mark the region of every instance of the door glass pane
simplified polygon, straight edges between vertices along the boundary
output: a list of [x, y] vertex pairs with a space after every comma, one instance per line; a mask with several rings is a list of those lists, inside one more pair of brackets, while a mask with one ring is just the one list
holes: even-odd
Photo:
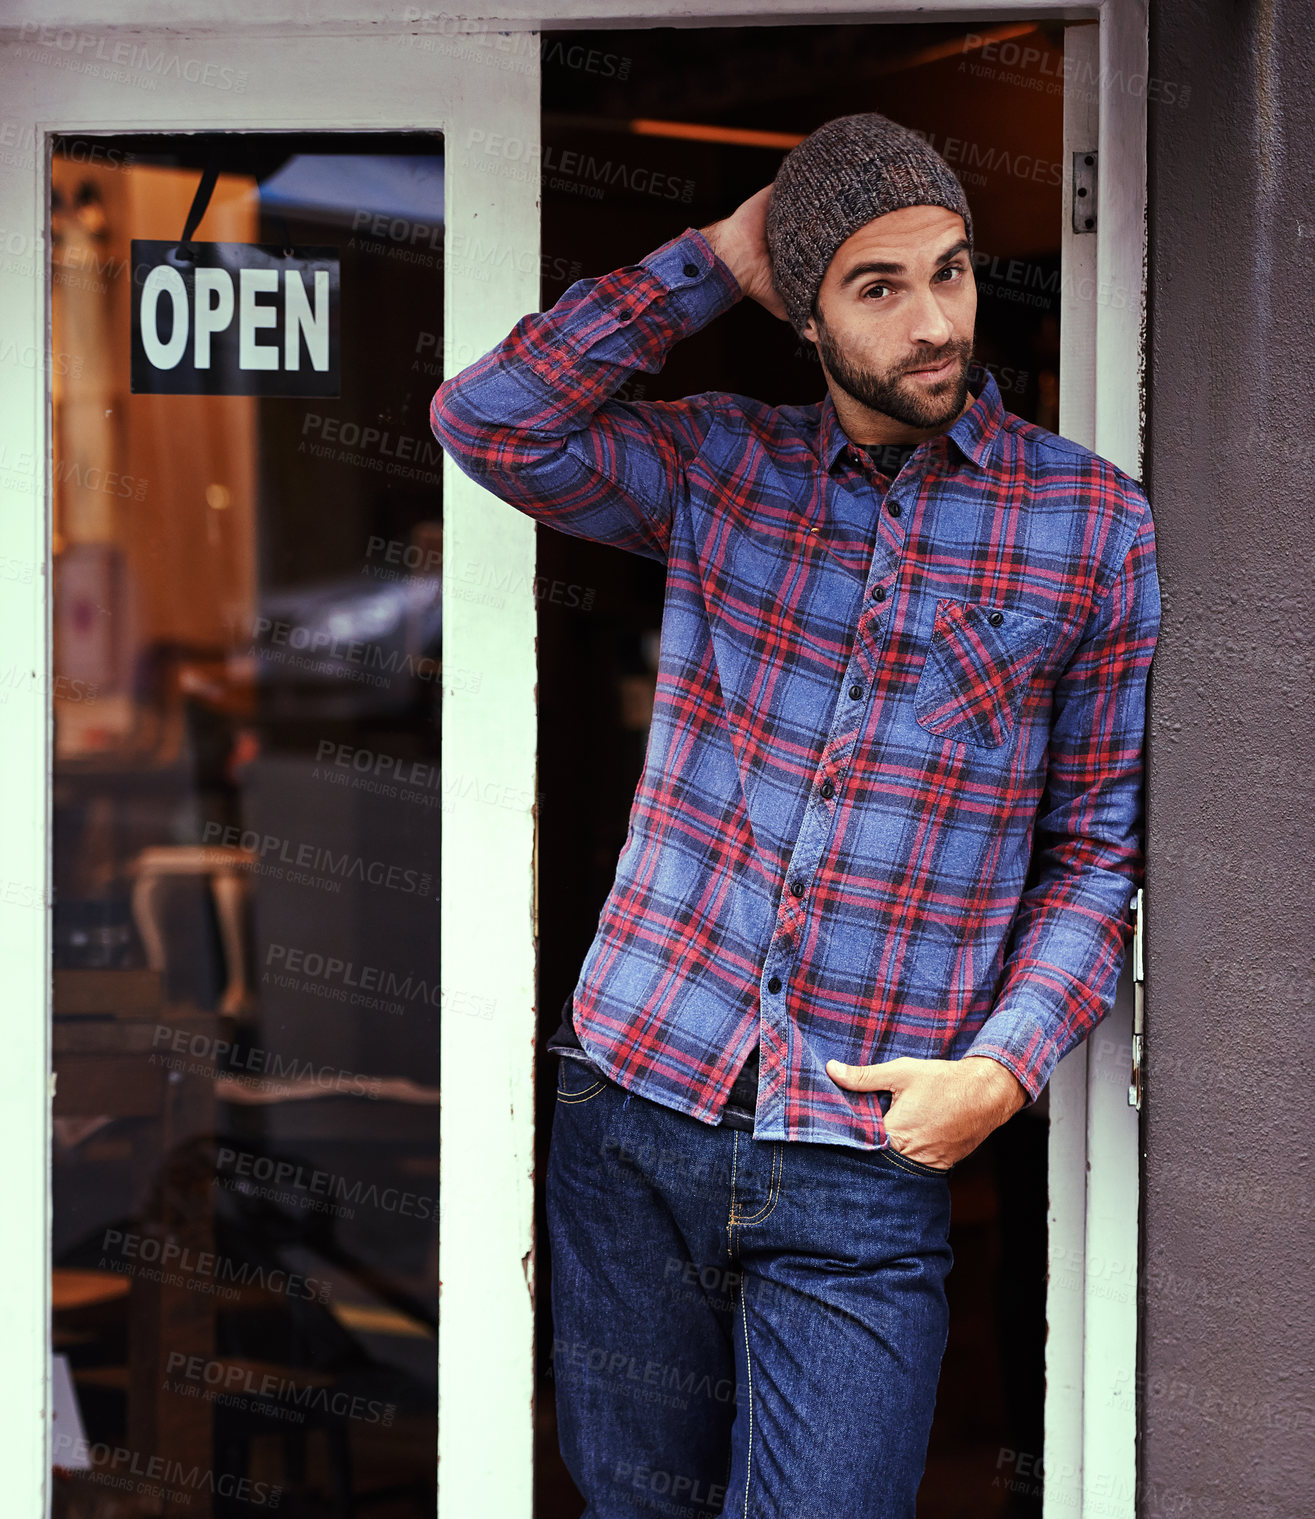
[[434, 135], [191, 135], [58, 139], [51, 176], [54, 728], [54, 1275], [55, 1515], [433, 1515], [435, 1500], [438, 1258], [441, 457], [426, 421], [442, 355], [443, 143]]

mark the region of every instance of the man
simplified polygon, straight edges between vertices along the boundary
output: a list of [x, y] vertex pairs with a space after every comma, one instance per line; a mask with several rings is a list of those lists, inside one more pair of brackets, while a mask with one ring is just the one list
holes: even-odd
[[[1127, 907], [1138, 878], [1144, 689], [1160, 620], [1152, 516], [1139, 485], [1107, 460], [1005, 412], [992, 376], [973, 362], [972, 216], [953, 172], [917, 135], [872, 112], [829, 121], [787, 154], [774, 181], [721, 222], [676, 236], [636, 264], [579, 283], [436, 392], [433, 431], [465, 472], [543, 524], [650, 556], [668, 566], [659, 670], [647, 755], [616, 877], [558, 1035], [558, 1096], [547, 1181], [558, 1418], [563, 1455], [594, 1519], [664, 1513], [768, 1519], [912, 1519], [945, 1343], [950, 1171], [995, 1128], [1040, 1093], [1058, 1060], [1108, 1012], [1130, 930]], [[638, 405], [609, 399], [635, 371], [659, 371], [669, 347], [748, 295], [817, 345], [829, 393], [818, 405], [772, 407], [724, 392]]]

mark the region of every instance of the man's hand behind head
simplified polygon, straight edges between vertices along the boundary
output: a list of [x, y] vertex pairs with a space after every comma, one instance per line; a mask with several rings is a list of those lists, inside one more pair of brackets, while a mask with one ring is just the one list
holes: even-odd
[[774, 288], [765, 230], [767, 209], [772, 189], [770, 183], [741, 204], [730, 217], [699, 229], [717, 254], [732, 269], [744, 295], [756, 300], [779, 319], [788, 320], [785, 307]]

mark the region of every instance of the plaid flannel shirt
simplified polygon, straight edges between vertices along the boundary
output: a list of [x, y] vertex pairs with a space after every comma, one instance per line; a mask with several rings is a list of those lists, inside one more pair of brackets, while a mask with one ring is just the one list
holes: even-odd
[[574, 282], [550, 311], [526, 314], [502, 343], [441, 385], [431, 403], [431, 429], [458, 467], [494, 495], [549, 527], [646, 555], [667, 565], [655, 703], [644, 763], [614, 881], [574, 991], [574, 1025], [588, 1057], [623, 1087], [712, 1124], [754, 1043], [761, 1047], [755, 1136], [879, 1148], [888, 1143], [877, 1095], [839, 1089], [824, 1063], [985, 1055], [1006, 1066], [1034, 1101], [1057, 1063], [1109, 1010], [1131, 931], [1129, 901], [1141, 877], [1142, 762], [1146, 684], [1161, 617], [1152, 514], [1140, 485], [1108, 460], [1005, 411], [993, 376], [975, 363], [969, 374], [974, 403], [947, 431], [920, 444], [892, 481], [847, 440], [830, 401], [772, 407], [742, 395], [708, 391], [673, 402], [620, 402], [613, 395], [636, 371], [660, 372], [668, 349], [743, 298], [734, 274], [692, 227], [629, 267]]

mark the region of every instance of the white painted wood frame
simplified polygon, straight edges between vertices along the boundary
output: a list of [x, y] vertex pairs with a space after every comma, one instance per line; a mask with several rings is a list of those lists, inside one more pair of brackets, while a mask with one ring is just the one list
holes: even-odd
[[[69, 61], [113, 54], [115, 34], [98, 21], [75, 27], [72, 48], [22, 35], [0, 51], [0, 137], [21, 161], [0, 166], [0, 227], [9, 241], [0, 268], [0, 343], [25, 361], [0, 364], [0, 484], [0, 568], [29, 566], [28, 577], [4, 580], [0, 603], [3, 661], [25, 675], [0, 709], [6, 825], [0, 832], [0, 951], [8, 990], [6, 1059], [0, 1063], [0, 1120], [5, 1148], [0, 1173], [0, 1299], [8, 1308], [0, 1444], [6, 1514], [38, 1516], [48, 1512], [47, 1386], [49, 1248], [48, 849], [52, 734], [46, 697], [51, 658], [45, 569], [49, 554], [47, 219], [48, 136], [54, 132], [428, 130], [444, 134], [446, 276], [432, 315], [416, 312], [417, 331], [435, 320], [442, 301], [447, 373], [492, 347], [539, 298], [537, 175], [490, 177], [468, 168], [471, 137], [490, 125], [538, 141], [538, 57], [532, 50], [527, 73], [501, 69], [490, 38], [419, 47], [398, 36], [328, 36], [305, 30], [276, 37], [246, 31], [195, 37], [131, 35], [129, 46], [180, 61], [151, 91], [68, 68]], [[444, 479], [445, 668], [464, 672], [443, 694], [442, 1001], [460, 1010], [472, 993], [493, 1000], [493, 1016], [442, 1018], [440, 1418], [438, 1436], [446, 1513], [530, 1513], [531, 1454], [534, 956], [532, 878], [535, 766], [534, 527], [447, 466]], [[511, 587], [498, 606], [461, 598], [456, 576], [472, 562]], [[479, 278], [476, 240], [485, 248], [515, 248], [496, 286]], [[202, 84], [209, 64], [213, 80], [242, 79], [242, 91]], [[489, 786], [523, 807], [483, 805]], [[448, 788], [452, 775], [479, 783]]]
[[[1132, 1519], [1136, 1512], [1136, 1387], [1139, 1208], [1139, 1119], [1127, 1100], [1132, 1051], [1132, 951], [1128, 951], [1112, 1012], [1052, 1076], [1049, 1199], [1044, 1519], [1077, 1513]], [[1098, 160], [1097, 232], [1072, 231], [1072, 175], [1066, 172], [1062, 258], [1060, 433], [1087, 445], [1139, 478], [1142, 461], [1146, 220], [1146, 130], [1147, 12], [1137, 3], [1107, 6], [1098, 25], [1067, 28], [1064, 51], [1075, 79], [1101, 79], [1101, 89], [1066, 91], [1064, 131], [1065, 156], [1096, 146]]]
[[[1068, 34], [1075, 59], [1098, 47], [1098, 97], [1088, 109], [1066, 105], [1066, 145], [1097, 131], [1100, 160], [1097, 233], [1077, 238], [1066, 231], [1060, 429], [1139, 475], [1143, 436], [1147, 0], [1078, 5], [1022, 0], [776, 4], [764, 0], [567, 0], [547, 13], [532, 0], [493, 0], [496, 19], [460, 20], [434, 6], [383, 8], [353, 0], [319, 0], [312, 19], [301, 0], [229, 0], [218, 20], [210, 0], [11, 0], [0, 28], [0, 224], [7, 256], [0, 268], [0, 338], [35, 360], [0, 367], [0, 562], [34, 569], [5, 582], [0, 608], [4, 664], [31, 674], [0, 708], [6, 828], [0, 832], [0, 947], [10, 992], [8, 1059], [0, 1067], [0, 1208], [8, 1246], [0, 1255], [0, 1299], [9, 1305], [0, 1444], [10, 1514], [47, 1513], [49, 1057], [48, 1048], [49, 612], [44, 593], [49, 538], [45, 136], [53, 131], [426, 129], [445, 133], [448, 236], [513, 242], [520, 253], [493, 287], [450, 259], [443, 293], [447, 374], [489, 349], [537, 299], [538, 252], [538, 181], [473, 173], [472, 134], [495, 128], [522, 141], [531, 162], [539, 144], [537, 48], [528, 34], [515, 69], [484, 67], [468, 49], [506, 46], [488, 35], [577, 26], [713, 26], [1051, 19], [1099, 21]], [[443, 1024], [442, 1321], [440, 1340], [440, 1515], [531, 1515], [533, 1032], [534, 827], [530, 809], [482, 808], [479, 818], [455, 804], [444, 814], [442, 928], [444, 1000], [473, 990], [496, 999], [493, 1021], [448, 1017]], [[1057, 1071], [1051, 1088], [1046, 1517], [1087, 1513], [1130, 1519], [1135, 1511], [1138, 1129], [1126, 1096], [1131, 1000], [1126, 970], [1114, 1013]], [[496, 567], [514, 588], [497, 610], [446, 595], [445, 654], [453, 667], [482, 674], [444, 692], [444, 770], [533, 794], [535, 757], [533, 528], [445, 466], [445, 579], [470, 560]], [[246, 71], [242, 98], [186, 82], [148, 95], [102, 77], [31, 59], [63, 27], [96, 40], [164, 43], [184, 61]]]

